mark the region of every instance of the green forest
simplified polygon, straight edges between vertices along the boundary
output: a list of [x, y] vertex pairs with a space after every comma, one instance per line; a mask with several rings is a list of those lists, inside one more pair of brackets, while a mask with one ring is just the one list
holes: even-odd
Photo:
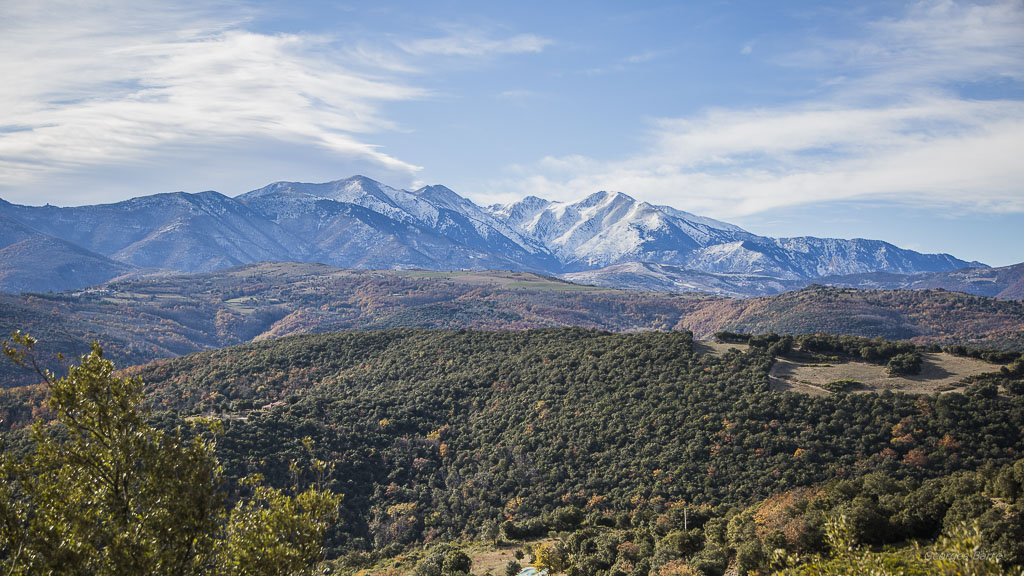
[[[517, 551], [497, 573], [512, 573], [530, 564], [573, 575], [649, 575], [751, 573], [831, 574], [884, 573], [930, 574], [972, 566], [976, 573], [1002, 573], [1024, 563], [1024, 361], [1015, 353], [951, 348], [946, 351], [991, 361], [992, 371], [971, 378], [963, 392], [926, 394], [834, 392], [823, 397], [773, 390], [768, 374], [776, 357], [801, 357], [823, 362], [863, 361], [885, 366], [892, 373], [913, 373], [924, 349], [912, 344], [854, 337], [719, 334], [743, 345], [721, 354], [699, 353], [688, 331], [619, 334], [575, 327], [522, 331], [492, 331], [399, 329], [297, 336], [195, 354], [127, 370], [123, 376], [144, 383], [146, 421], [156, 430], [180, 435], [181, 443], [206, 442], [221, 471], [218, 482], [226, 509], [250, 506], [252, 477], [279, 492], [315, 484], [325, 494], [343, 495], [337, 518], [324, 531], [322, 566], [337, 573], [442, 575], [484, 572], [473, 564], [472, 551], [482, 546]], [[31, 454], [41, 422], [61, 421], [40, 387], [5, 390], [0, 398], [7, 454]]]

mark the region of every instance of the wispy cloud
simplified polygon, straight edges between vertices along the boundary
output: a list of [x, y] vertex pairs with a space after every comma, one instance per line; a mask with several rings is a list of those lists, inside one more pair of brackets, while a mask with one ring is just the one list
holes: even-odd
[[587, 76], [602, 76], [607, 74], [620, 73], [628, 70], [636, 66], [650, 62], [665, 55], [665, 51], [652, 50], [648, 50], [643, 52], [627, 56], [616, 60], [607, 66], [591, 68], [586, 69], [582, 73]]
[[807, 107], [738, 112], [730, 110], [712, 111], [698, 118], [660, 121], [654, 131], [656, 143], [641, 155], [607, 164], [583, 157], [546, 158], [536, 167], [519, 169], [524, 179], [512, 179], [520, 189], [568, 199], [602, 189], [623, 190], [648, 200], [721, 216], [741, 216], [783, 206], [832, 200], [863, 198], [887, 198], [930, 203], [969, 203], [982, 210], [1024, 210], [1020, 184], [1024, 179], [1024, 168], [1017, 158], [1024, 135], [1024, 102], [969, 102], [953, 99], [936, 99], [900, 107], [869, 109]]
[[[0, 171], [4, 176], [0, 190], [23, 190], [58, 174], [73, 175], [81, 172], [174, 160], [177, 151], [243, 157], [242, 149], [276, 143], [379, 168], [388, 173], [414, 175], [420, 167], [375, 145], [387, 132], [408, 130], [388, 117], [386, 103], [439, 97], [409, 80], [422, 81], [433, 63], [426, 56], [480, 57], [539, 52], [552, 42], [529, 33], [497, 38], [478, 31], [436, 38], [397, 41], [386, 35], [376, 38], [255, 31], [259, 13], [234, 1], [165, 3], [154, 0], [99, 0], [88, 2], [41, 0], [0, 3], [0, 77], [5, 78], [0, 97]], [[241, 171], [237, 163], [221, 170]]]
[[1024, 7], [1019, 0], [978, 5], [945, 1], [917, 4], [901, 17], [866, 24], [860, 39], [819, 41], [811, 50], [777, 59], [781, 65], [810, 67], [842, 78], [822, 86], [818, 98], [775, 107], [710, 109], [693, 116], [653, 121], [646, 149], [630, 157], [604, 162], [585, 157], [547, 158], [534, 166], [514, 167], [514, 175], [493, 187], [503, 195], [538, 193], [568, 199], [602, 189], [621, 190], [649, 200], [725, 217], [746, 215], [784, 206], [844, 199], [880, 199], [968, 206], [974, 209], [1024, 211], [1024, 164], [1018, 160], [1024, 140], [1024, 101], [1011, 95], [988, 93], [986, 98], [968, 97], [961, 91], [965, 84], [1004, 81], [1020, 82], [1024, 74]]
[[541, 94], [535, 91], [526, 89], [511, 89], [498, 92], [495, 96], [497, 99], [521, 104], [543, 97]]
[[658, 51], [649, 50], [639, 54], [632, 55], [622, 59], [620, 63], [629, 64], [638, 64], [651, 61], [663, 54]]
[[832, 45], [828, 60], [853, 67], [864, 72], [877, 84], [893, 87], [975, 81], [1001, 76], [1024, 80], [1024, 4], [1017, 0], [988, 3], [956, 2], [949, 0], [914, 3], [905, 17], [871, 23], [866, 41], [857, 50], [848, 50], [843, 42]]
[[419, 56], [426, 55], [457, 56], [485, 56], [507, 54], [539, 53], [552, 44], [551, 40], [532, 34], [521, 34], [503, 38], [492, 38], [479, 31], [466, 30], [468, 31], [455, 31], [448, 36], [400, 42], [399, 46], [408, 53]]
[[5, 186], [24, 185], [47, 173], [109, 163], [129, 163], [170, 147], [208, 146], [218, 142], [260, 137], [315, 146], [341, 155], [360, 157], [390, 170], [411, 173], [419, 168], [383, 152], [366, 140], [366, 135], [395, 128], [378, 110], [382, 102], [423, 97], [424, 90], [350, 70], [339, 59], [332, 38], [289, 34], [261, 34], [245, 30], [245, 22], [208, 9], [165, 9], [161, 3], [88, 3], [35, 2], [5, 4], [0, 20], [0, 73], [5, 79], [5, 88], [0, 94], [3, 123], [24, 128], [0, 134], [0, 172], [5, 173]]

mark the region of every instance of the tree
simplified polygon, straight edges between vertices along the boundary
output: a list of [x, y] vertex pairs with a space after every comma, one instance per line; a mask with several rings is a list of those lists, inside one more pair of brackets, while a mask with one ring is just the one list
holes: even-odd
[[899, 353], [892, 357], [887, 364], [887, 369], [888, 375], [892, 377], [919, 374], [922, 367], [922, 358], [920, 354], [916, 352]]
[[226, 575], [249, 576], [298, 575], [314, 573], [315, 563], [323, 554], [322, 544], [329, 525], [336, 515], [340, 497], [312, 488], [292, 497], [277, 489], [260, 484], [260, 478], [256, 477], [247, 480], [255, 487], [252, 498], [239, 503], [232, 511], [224, 531], [226, 536], [219, 542], [217, 557], [221, 573]]
[[480, 532], [480, 537], [484, 540], [492, 544], [497, 543], [501, 535], [500, 526], [497, 520], [493, 519], [487, 519], [482, 525]]
[[547, 569], [555, 573], [564, 571], [568, 566], [568, 554], [562, 542], [558, 541], [548, 543], [544, 543], [537, 547], [536, 552], [536, 560], [533, 565], [539, 569]]
[[433, 548], [428, 555], [417, 563], [414, 572], [415, 576], [461, 576], [470, 572], [472, 565], [472, 559], [460, 549], [450, 544], [442, 544]]
[[125, 574], [179, 575], [196, 574], [292, 574], [318, 561], [323, 533], [336, 516], [341, 496], [312, 488], [294, 497], [258, 484], [258, 478], [252, 479], [254, 498], [239, 503], [228, 517], [224, 502], [222, 471], [214, 455], [214, 441], [200, 437], [186, 441], [180, 428], [168, 433], [148, 424], [141, 379], [117, 376], [98, 344], [60, 379], [37, 367], [32, 352], [36, 339], [17, 332], [2, 347], [7, 356], [21, 365], [31, 364], [46, 382], [48, 407], [56, 421], [48, 424], [37, 419], [31, 430], [31, 452], [20, 459], [4, 451], [0, 461], [0, 564], [8, 574], [52, 573], [102, 575]]
[[816, 556], [806, 559], [788, 555], [777, 549], [774, 561], [776, 568], [785, 568], [772, 572], [786, 576], [848, 576], [902, 574], [926, 574], [940, 576], [992, 576], [1001, 575], [1024, 576], [1024, 571], [1019, 567], [1003, 568], [993, 555], [986, 552], [981, 545], [981, 534], [976, 525], [959, 524], [942, 536], [932, 549], [926, 550], [916, 544], [902, 554], [889, 551], [876, 553], [855, 544], [853, 524], [843, 515], [826, 521], [826, 539], [831, 549], [831, 557]]

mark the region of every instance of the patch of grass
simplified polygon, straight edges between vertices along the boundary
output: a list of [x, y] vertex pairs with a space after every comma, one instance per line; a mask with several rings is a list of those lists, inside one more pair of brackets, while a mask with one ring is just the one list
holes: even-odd
[[694, 341], [694, 351], [699, 354], [708, 354], [719, 357], [726, 355], [729, 351], [734, 349], [740, 352], [746, 352], [749, 348], [749, 344], [727, 343], [719, 342], [711, 340]]
[[795, 362], [787, 358], [778, 359], [770, 372], [780, 389], [789, 389], [784, 386], [787, 382], [795, 391], [810, 392], [808, 385], [835, 392], [830, 386], [837, 382], [852, 381], [859, 385], [842, 391], [865, 391], [880, 392], [884, 390], [898, 389], [903, 392], [917, 394], [929, 394], [935, 392], [946, 392], [962, 388], [964, 379], [973, 375], [992, 371], [991, 365], [980, 360], [953, 356], [945, 353], [924, 353], [921, 374], [898, 377], [889, 376], [884, 366], [856, 361], [828, 364], [820, 362], [809, 363]]

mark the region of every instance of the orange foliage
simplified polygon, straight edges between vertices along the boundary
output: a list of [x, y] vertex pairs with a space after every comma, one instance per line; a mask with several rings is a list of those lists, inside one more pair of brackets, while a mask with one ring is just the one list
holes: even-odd
[[768, 498], [761, 503], [754, 515], [756, 536], [762, 539], [775, 532], [781, 532], [789, 544], [795, 546], [806, 528], [799, 508], [821, 496], [823, 491], [816, 488], [798, 488]]
[[903, 457], [903, 462], [919, 468], [927, 467], [928, 461], [926, 453], [922, 448], [916, 448], [910, 451]]

